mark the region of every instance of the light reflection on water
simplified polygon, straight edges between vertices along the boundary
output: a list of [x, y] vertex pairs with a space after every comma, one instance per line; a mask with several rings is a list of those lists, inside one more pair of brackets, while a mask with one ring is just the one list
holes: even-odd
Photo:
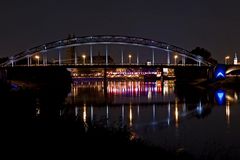
[[[85, 83], [73, 84], [71, 92], [66, 99], [66, 104], [74, 105], [78, 108], [75, 112], [75, 116], [80, 116], [76, 112], [82, 109], [83, 113], [83, 121], [86, 122], [87, 117], [90, 117], [91, 121], [98, 120], [104, 117], [108, 122], [113, 123], [119, 121], [121, 118], [123, 124], [132, 127], [136, 126], [159, 125], [160, 128], [164, 126], [169, 126], [174, 123], [176, 128], [178, 127], [181, 119], [192, 116], [205, 114], [204, 109], [212, 109], [207, 102], [203, 107], [201, 99], [200, 97], [197, 103], [192, 102], [188, 104], [185, 99], [178, 99], [174, 90], [174, 82], [170, 81], [145, 82], [135, 81], [126, 81], [124, 82], [109, 82], [107, 88], [107, 94], [104, 94], [104, 89], [103, 82]], [[226, 111], [226, 116], [229, 122], [230, 112], [230, 99], [235, 102], [238, 97], [235, 91], [233, 98], [229, 95], [225, 96], [225, 93], [222, 89], [215, 92], [215, 99], [217, 103], [223, 105], [227, 96]], [[124, 118], [130, 119], [127, 122]]]
[[[77, 108], [73, 116], [80, 118], [85, 122], [89, 119], [93, 124], [100, 120], [105, 121], [107, 126], [113, 126], [117, 125], [122, 127], [126, 125], [132, 129], [137, 135], [153, 143], [164, 146], [190, 148], [192, 149], [202, 147], [201, 149], [206, 148], [205, 144], [211, 141], [230, 141], [234, 143], [239, 144], [236, 140], [229, 138], [229, 129], [232, 136], [236, 136], [240, 131], [239, 127], [236, 127], [236, 120], [234, 124], [231, 115], [236, 119], [237, 115], [240, 111], [237, 106], [239, 102], [238, 98], [239, 93], [235, 91], [230, 91], [218, 90], [211, 93], [197, 94], [197, 90], [181, 90], [177, 92], [173, 81], [142, 82], [138, 81], [127, 81], [123, 82], [109, 82], [107, 88], [107, 93], [104, 92], [104, 84], [101, 82], [73, 84], [71, 92], [66, 99], [65, 103], [69, 106], [73, 105]], [[60, 113], [71, 115], [73, 107], [69, 107]], [[228, 135], [225, 134], [225, 130], [228, 130]]]

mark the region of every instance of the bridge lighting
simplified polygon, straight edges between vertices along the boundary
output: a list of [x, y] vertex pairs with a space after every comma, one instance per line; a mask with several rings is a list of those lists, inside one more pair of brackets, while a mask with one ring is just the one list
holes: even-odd
[[178, 56], [176, 54], [174, 57], [175, 63], [176, 66], [177, 64], [177, 60]]
[[221, 64], [217, 65], [216, 70], [215, 68], [215, 72], [214, 75], [215, 73], [215, 77], [218, 81], [220, 79], [225, 79], [226, 77], [226, 68], [224, 64], [219, 65]]
[[230, 56], [226, 56], [225, 59], [225, 64], [228, 64], [228, 62], [230, 58]]
[[40, 56], [38, 55], [35, 56], [35, 57], [37, 60], [37, 64], [39, 65]]
[[129, 64], [131, 64], [131, 60], [132, 56], [130, 53], [128, 57], [129, 59]]
[[84, 66], [85, 64], [86, 55], [82, 55], [83, 61]]

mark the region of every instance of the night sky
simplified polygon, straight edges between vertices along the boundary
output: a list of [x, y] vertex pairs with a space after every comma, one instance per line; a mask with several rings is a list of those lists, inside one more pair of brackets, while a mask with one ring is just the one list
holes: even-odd
[[225, 55], [230, 55], [231, 59], [236, 51], [240, 55], [240, 9], [239, 11], [240, 1], [236, 0], [223, 1], [215, 0], [200, 1], [188, 0], [83, 0], [41, 0], [37, 1], [31, 0], [1, 0], [0, 5], [0, 18], [1, 22], [0, 29], [0, 56], [10, 56], [29, 48], [45, 43], [66, 38], [68, 34], [73, 33], [77, 36], [100, 35], [124, 35], [141, 37], [169, 43], [186, 49], [191, 50], [198, 46], [202, 47], [210, 51], [213, 57], [223, 63]]

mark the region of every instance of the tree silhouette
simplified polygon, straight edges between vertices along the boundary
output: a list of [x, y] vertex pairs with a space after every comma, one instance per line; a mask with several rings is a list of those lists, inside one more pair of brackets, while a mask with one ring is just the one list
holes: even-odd
[[[190, 52], [194, 55], [195, 55], [203, 57], [203, 59], [211, 63], [212, 64], [216, 64], [218, 63], [217, 60], [216, 60], [213, 58], [212, 57], [211, 52], [210, 52], [206, 49], [198, 47], [197, 47]], [[186, 60], [186, 64], [196, 63], [191, 59], [187, 58]]]

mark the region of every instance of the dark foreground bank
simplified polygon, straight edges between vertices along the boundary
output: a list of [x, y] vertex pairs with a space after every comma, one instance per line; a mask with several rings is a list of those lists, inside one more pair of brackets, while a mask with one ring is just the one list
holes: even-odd
[[[124, 127], [107, 128], [104, 123], [93, 124], [90, 122], [83, 122], [82, 120], [65, 116], [60, 117], [58, 113], [59, 107], [64, 107], [64, 96], [67, 92], [61, 92], [56, 88], [49, 90], [51, 88], [42, 88], [41, 91], [37, 90], [37, 91], [18, 88], [14, 88], [10, 85], [0, 91], [1, 103], [2, 139], [3, 153], [6, 153], [8, 158], [14, 157], [17, 155], [18, 158], [23, 157], [29, 157], [33, 159], [40, 157], [46, 157], [53, 156], [56, 158], [65, 156], [69, 159], [73, 156], [80, 160], [82, 156], [88, 158], [103, 158], [107, 159], [124, 158], [129, 157], [127, 156], [138, 157], [147, 156], [148, 158], [153, 157], [158, 157], [158, 159], [193, 159], [190, 155], [181, 150], [177, 151], [173, 150], [167, 150], [146, 143], [142, 140], [137, 138], [131, 131], [131, 129]], [[36, 115], [36, 99], [44, 104], [41, 108], [41, 112], [40, 116]]]

